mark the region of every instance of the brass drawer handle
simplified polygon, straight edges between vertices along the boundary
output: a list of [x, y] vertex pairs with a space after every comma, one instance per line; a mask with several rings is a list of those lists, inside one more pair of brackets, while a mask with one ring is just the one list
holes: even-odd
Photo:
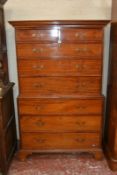
[[86, 86], [86, 83], [83, 83], [80, 85], [85, 86]]
[[84, 90], [85, 87], [86, 89], [87, 85], [86, 83], [82, 83], [80, 84], [75, 87], [79, 89], [77, 90]]
[[37, 126], [41, 127], [45, 125], [45, 123], [43, 121], [39, 120], [38, 120], [36, 124]]
[[38, 34], [34, 33], [32, 35], [33, 38], [38, 37], [42, 37], [44, 35], [41, 33], [36, 33]]
[[76, 122], [77, 125], [81, 126], [85, 126], [86, 124], [86, 122]]
[[82, 106], [77, 106], [78, 109], [83, 110], [87, 108]]
[[40, 138], [35, 140], [39, 143], [43, 143], [47, 140], [43, 139]]
[[81, 33], [76, 33], [75, 36], [78, 37], [79, 37]]
[[75, 68], [76, 66], [76, 69], [84, 70], [88, 68], [88, 66], [86, 65], [80, 64], [82, 65], [76, 64]]
[[42, 88], [44, 86], [41, 84], [34, 84], [33, 87], [36, 88]]
[[42, 70], [44, 67], [44, 65], [33, 65], [33, 69], [35, 69]]
[[96, 144], [92, 144], [92, 147], [96, 147], [97, 145]]
[[84, 53], [88, 51], [88, 49], [86, 48], [76, 48], [76, 51], [80, 53], [83, 52], [84, 52]]
[[80, 138], [76, 139], [76, 142], [83, 143], [86, 141], [84, 138]]
[[33, 32], [32, 37], [36, 37], [36, 34], [34, 33]]
[[88, 35], [85, 33], [79, 32], [75, 34], [76, 37], [80, 39], [86, 39], [84, 38]]
[[31, 50], [35, 53], [39, 53], [43, 52], [43, 48], [34, 48]]
[[81, 65], [77, 64], [74, 66], [78, 69], [81, 68]]
[[81, 82], [80, 87], [86, 87], [87, 84], [86, 83], [82, 83]]
[[41, 106], [37, 106], [34, 108], [38, 111], [41, 110]]

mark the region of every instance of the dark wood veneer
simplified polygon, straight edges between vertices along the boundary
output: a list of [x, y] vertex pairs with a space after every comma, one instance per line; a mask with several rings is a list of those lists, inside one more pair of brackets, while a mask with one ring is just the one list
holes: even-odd
[[104, 145], [105, 153], [106, 154], [109, 165], [112, 170], [117, 171], [117, 10], [116, 12], [117, 6], [117, 1], [115, 0], [113, 0], [112, 20], [111, 27], [111, 35], [110, 40], [111, 38], [110, 44], [111, 42], [110, 49], [110, 56], [109, 75], [108, 83], [107, 100], [107, 105], [106, 118], [105, 137], [105, 141]]
[[4, 174], [2, 175], [6, 175], [14, 152], [16, 148], [16, 134], [15, 119], [14, 108], [13, 99], [13, 95], [12, 88], [14, 84], [15, 83], [9, 83], [0, 96], [0, 171]]

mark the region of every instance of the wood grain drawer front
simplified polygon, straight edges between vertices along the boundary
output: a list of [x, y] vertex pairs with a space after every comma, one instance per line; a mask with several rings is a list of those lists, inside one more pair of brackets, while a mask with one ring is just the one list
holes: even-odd
[[16, 30], [16, 41], [19, 42], [25, 42], [29, 41], [34, 42], [32, 41], [37, 42], [35, 41], [40, 42], [57, 42], [58, 40], [59, 34], [59, 30], [55, 29], [56, 30], [47, 30], [49, 29], [42, 30], [44, 29], [40, 30], [42, 29], [38, 30], [28, 30], [24, 29], [26, 30]]
[[16, 30], [16, 41], [19, 42], [24, 42], [28, 41], [35, 42], [58, 42], [60, 38], [62, 42], [86, 42], [93, 41], [91, 42], [98, 41], [102, 41], [103, 37], [103, 31], [100, 29], [83, 29], [63, 28], [61, 29], [50, 29], [52, 30], [47, 29], [43, 30], [44, 29], [36, 30]]
[[63, 115], [81, 114], [87, 115], [90, 114], [95, 114], [97, 115], [102, 114], [103, 106], [103, 100], [101, 99], [36, 99], [34, 100], [30, 98], [26, 98], [28, 99], [19, 99], [19, 113], [25, 115], [25, 114], [38, 115], [38, 114], [43, 115], [45, 114], [50, 115], [60, 115], [65, 114]]
[[62, 96], [79, 95], [85, 95], [89, 94], [89, 95], [93, 94], [97, 95], [101, 93], [101, 86], [100, 88], [101, 77], [41, 77], [39, 78], [20, 78], [20, 93], [26, 95], [34, 95], [38, 96], [43, 95], [55, 95]]
[[101, 127], [102, 120], [102, 116], [96, 116], [92, 115], [94, 116], [41, 116], [43, 117], [35, 116], [21, 116], [20, 119], [20, 123], [21, 131], [24, 132], [74, 132], [81, 131], [85, 132], [87, 131], [92, 132], [96, 132], [100, 131]]
[[62, 59], [44, 59], [46, 60], [38, 59], [33, 59], [29, 61], [27, 60], [18, 60], [18, 64], [19, 76], [21, 77], [28, 76], [49, 76], [100, 76], [102, 71], [102, 62], [100, 59], [96, 60], [74, 60], [68, 59], [70, 60]]
[[61, 36], [61, 40], [63, 41], [70, 42], [91, 42], [91, 41], [93, 42], [98, 41], [102, 41], [103, 37], [103, 31], [99, 29], [61, 29], [61, 34], [60, 32]]
[[47, 150], [51, 149], [53, 150], [60, 149], [64, 150], [65, 149], [82, 149], [99, 148], [100, 146], [100, 139], [99, 134], [89, 133], [55, 133], [51, 134], [47, 133], [22, 133], [22, 138], [21, 136], [22, 143], [21, 147], [23, 148], [21, 149], [33, 149], [40, 150], [38, 149], [44, 150], [48, 149]]
[[98, 58], [102, 58], [102, 45], [100, 44], [91, 44], [87, 43], [89, 44], [17, 44], [17, 52], [18, 58], [24, 58], [28, 59], [30, 58], [51, 57], [57, 58], [58, 57], [65, 57], [69, 58], [74, 57], [80, 58], [78, 57], [87, 58], [94, 58], [94, 59]]

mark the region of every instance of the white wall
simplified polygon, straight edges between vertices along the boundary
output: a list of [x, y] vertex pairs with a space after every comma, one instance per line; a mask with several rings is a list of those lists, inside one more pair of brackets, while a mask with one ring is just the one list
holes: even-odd
[[[45, 20], [58, 19], [82, 19], [80, 20], [87, 19], [95, 19], [101, 20], [106, 19], [110, 19], [111, 13], [111, 0], [22, 0], [8, 0], [4, 7], [5, 11], [6, 28], [7, 38], [8, 57], [9, 67], [10, 80], [14, 82], [15, 82], [14, 93], [15, 100], [18, 94], [18, 87], [17, 74], [16, 61], [15, 44], [14, 31], [12, 27], [8, 24], [8, 21], [13, 20], [40, 20], [47, 19]], [[104, 95], [106, 91], [106, 82], [108, 62], [108, 55], [109, 31], [109, 27], [106, 31], [106, 41], [104, 67], [104, 79], [103, 81], [104, 83], [103, 90]], [[17, 127], [18, 125], [17, 110], [16, 99], [15, 102]]]

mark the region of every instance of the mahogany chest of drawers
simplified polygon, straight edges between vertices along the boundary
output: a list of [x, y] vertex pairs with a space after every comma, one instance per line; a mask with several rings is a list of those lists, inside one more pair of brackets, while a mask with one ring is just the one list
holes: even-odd
[[19, 79], [19, 92], [18, 103], [19, 111], [20, 133], [20, 138], [21, 136], [19, 155], [20, 159], [24, 159], [29, 154], [36, 152], [90, 152], [94, 154], [95, 158], [99, 159], [102, 158], [102, 139], [103, 117], [103, 104], [104, 98], [102, 95], [102, 75], [104, 28], [108, 21], [15, 21], [10, 23], [16, 28], [16, 37], [17, 59]]

